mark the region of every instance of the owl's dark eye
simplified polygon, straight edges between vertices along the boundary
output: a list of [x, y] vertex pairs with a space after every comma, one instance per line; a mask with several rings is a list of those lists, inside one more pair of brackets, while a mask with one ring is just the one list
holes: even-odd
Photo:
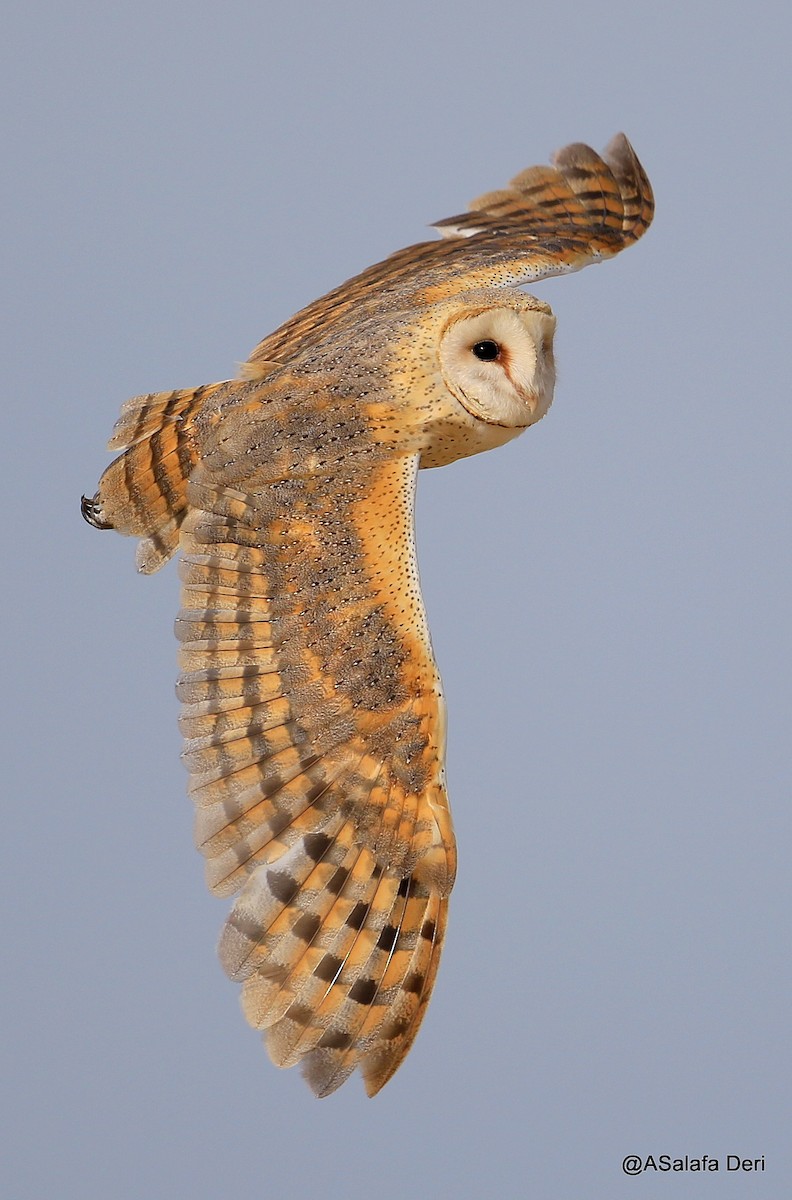
[[492, 361], [496, 359], [500, 356], [500, 347], [498, 343], [493, 340], [486, 339], [475, 343], [471, 348], [474, 355], [481, 361]]

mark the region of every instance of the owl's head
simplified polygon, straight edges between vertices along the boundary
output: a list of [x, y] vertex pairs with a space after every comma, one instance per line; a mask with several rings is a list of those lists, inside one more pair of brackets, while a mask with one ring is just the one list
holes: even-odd
[[475, 311], [462, 310], [450, 319], [441, 333], [439, 345], [439, 363], [446, 387], [467, 412], [479, 421], [517, 431], [535, 423], [547, 412], [552, 400], [555, 376], [552, 344], [556, 320], [547, 306], [526, 295], [518, 306], [491, 306]]
[[409, 424], [424, 466], [437, 466], [499, 445], [511, 439], [545, 415], [552, 401], [555, 375], [552, 343], [556, 323], [549, 306], [522, 292], [482, 289], [457, 297], [430, 301], [394, 341], [391, 374], [393, 396], [402, 398], [401, 421], [410, 413]]

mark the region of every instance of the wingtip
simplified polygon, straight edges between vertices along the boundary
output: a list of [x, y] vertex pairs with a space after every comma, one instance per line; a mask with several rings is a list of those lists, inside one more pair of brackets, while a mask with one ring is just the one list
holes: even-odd
[[602, 152], [602, 158], [613, 169], [620, 172], [627, 170], [634, 172], [639, 162], [635, 151], [630, 141], [623, 132], [617, 132], [609, 141]]
[[613, 135], [605, 147], [604, 154], [620, 154], [626, 151], [634, 156], [634, 150], [629, 140], [623, 131], [619, 131]]
[[602, 157], [619, 183], [625, 202], [625, 217], [624, 232], [628, 241], [634, 241], [641, 237], [653, 221], [655, 202], [652, 185], [630, 141], [623, 132], [618, 132], [609, 142], [602, 153]]

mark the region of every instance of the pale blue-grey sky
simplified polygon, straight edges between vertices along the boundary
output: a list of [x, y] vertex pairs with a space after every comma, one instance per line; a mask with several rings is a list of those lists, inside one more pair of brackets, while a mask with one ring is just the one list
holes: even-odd
[[[15, 1200], [262, 1197], [685, 1197], [703, 1194], [699, 1175], [623, 1177], [625, 1154], [719, 1157], [718, 1195], [778, 1198], [790, 1189], [790, 659], [788, 273], [789, 5], [769, 3], [415, 3], [43, 3], [8, 13], [2, 42], [4, 298], [5, 711], [4, 940], [3, 1193]], [[205, 892], [184, 786], [174, 701], [176, 570], [138, 577], [132, 542], [91, 531], [79, 518], [79, 493], [94, 489], [121, 401], [136, 393], [226, 379], [262, 335], [310, 300], [568, 141], [603, 144], [620, 128], [630, 136], [656, 187], [657, 221], [644, 240], [615, 261], [535, 288], [558, 315], [556, 402], [544, 422], [502, 450], [420, 477], [418, 529], [422, 581], [450, 713], [448, 777], [461, 857], [444, 960], [426, 1023], [404, 1067], [374, 1102], [355, 1080], [320, 1104], [295, 1072], [277, 1072], [245, 1021], [213, 950], [226, 906]], [[726, 1174], [726, 1154], [765, 1159], [765, 1172]]]

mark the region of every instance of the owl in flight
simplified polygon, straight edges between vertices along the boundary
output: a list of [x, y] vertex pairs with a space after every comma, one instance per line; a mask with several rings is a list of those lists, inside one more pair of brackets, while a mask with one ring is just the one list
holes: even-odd
[[552, 400], [554, 318], [548, 305], [516, 289], [523, 283], [572, 271], [617, 253], [643, 235], [653, 216], [651, 186], [626, 137], [617, 134], [601, 156], [582, 143], [564, 147], [549, 166], [526, 168], [506, 188], [478, 197], [466, 213], [437, 223], [442, 238], [404, 248], [306, 307], [258, 345], [237, 380], [134, 398], [124, 405], [108, 448], [119, 453], [81, 510], [92, 526], [138, 537], [137, 567], [148, 574], [181, 549], [182, 607], [177, 617], [184, 758], [197, 811], [196, 836], [213, 893], [237, 896], [220, 940], [220, 958], [230, 977], [241, 982], [243, 1011], [280, 1067], [301, 1062], [309, 1085], [320, 1097], [332, 1093], [359, 1066], [369, 1096], [379, 1091], [402, 1063], [418, 1031], [437, 972], [456, 866], [455, 844], [445, 787], [445, 708], [422, 602], [415, 554], [413, 513], [416, 472], [503, 444], [543, 417]]

